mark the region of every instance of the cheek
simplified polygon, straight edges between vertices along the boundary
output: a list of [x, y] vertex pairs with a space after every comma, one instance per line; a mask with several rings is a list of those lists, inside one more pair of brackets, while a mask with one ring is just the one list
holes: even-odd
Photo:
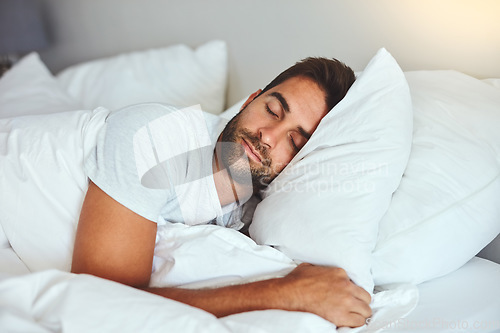
[[281, 172], [292, 159], [294, 155], [289, 152], [288, 150], [284, 149], [284, 151], [278, 152], [276, 152], [275, 156], [271, 156], [273, 163], [273, 170], [276, 174], [277, 173]]
[[259, 128], [265, 127], [269, 126], [270, 117], [265, 110], [265, 106], [261, 103], [255, 103], [255, 101], [246, 108], [241, 112], [239, 121], [241, 126], [255, 133]]

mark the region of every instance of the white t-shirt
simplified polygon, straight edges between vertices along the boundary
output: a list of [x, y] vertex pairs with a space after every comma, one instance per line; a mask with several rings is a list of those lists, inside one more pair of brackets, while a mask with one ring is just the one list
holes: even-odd
[[202, 112], [198, 107], [179, 109], [172, 106], [154, 103], [149, 103], [130, 106], [110, 113], [106, 120], [106, 125], [99, 134], [96, 147], [84, 164], [88, 177], [101, 189], [114, 199], [129, 209], [149, 220], [162, 224], [166, 222], [179, 223], [190, 225], [213, 223], [227, 227], [240, 228], [242, 223], [231, 212], [235, 209], [234, 205], [222, 208], [218, 199], [212, 173], [212, 161], [214, 146], [227, 121], [214, 115]]

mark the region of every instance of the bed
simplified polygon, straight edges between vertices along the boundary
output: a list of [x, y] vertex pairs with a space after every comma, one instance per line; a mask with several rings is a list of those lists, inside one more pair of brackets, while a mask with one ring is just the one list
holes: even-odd
[[[402, 70], [401, 61], [391, 48], [372, 50], [364, 62], [355, 58], [357, 81], [344, 100], [318, 128], [318, 133], [265, 194], [264, 200], [255, 207], [249, 203], [250, 238], [233, 229], [210, 225], [188, 226], [173, 224], [158, 228], [151, 286], [180, 286], [188, 288], [206, 288], [282, 276], [303, 261], [343, 267], [353, 280], [373, 294], [373, 316], [360, 328], [339, 328], [314, 314], [273, 310], [248, 312], [218, 319], [202, 310], [96, 277], [69, 273], [74, 232], [88, 179], [81, 173], [82, 162], [95, 142], [95, 135], [104, 122], [100, 110], [113, 110], [136, 103], [159, 102], [184, 107], [199, 105], [202, 110], [227, 119], [236, 113], [250, 92], [233, 75], [240, 67], [231, 56], [242, 51], [231, 42], [219, 39], [197, 42], [195, 47], [180, 43], [97, 56], [87, 53], [88, 59], [63, 59], [64, 51], [54, 49], [25, 56], [0, 79], [0, 327], [7, 332], [164, 332], [332, 332], [500, 332], [500, 324], [500, 164], [500, 72], [478, 78], [457, 70], [424, 67], [417, 70]], [[267, 68], [262, 68], [257, 82], [269, 79]], [[68, 22], [59, 19], [51, 1], [55, 25]], [[320, 134], [334, 130], [335, 136]], [[297, 177], [307, 170], [308, 178]], [[292, 11], [302, 10], [297, 3]], [[86, 5], [80, 4], [85, 16]]]

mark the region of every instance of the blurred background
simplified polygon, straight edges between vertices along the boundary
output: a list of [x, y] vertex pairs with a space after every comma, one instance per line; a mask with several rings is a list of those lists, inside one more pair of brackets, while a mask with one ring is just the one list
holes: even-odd
[[[381, 46], [387, 48], [398, 61], [404, 70], [431, 69], [454, 69], [479, 78], [500, 77], [500, 1], [496, 0], [300, 0], [254, 0], [248, 1], [216, 0], [1, 0], [0, 3], [15, 2], [35, 2], [39, 6], [44, 33], [38, 40], [44, 42], [33, 46], [41, 55], [42, 59], [54, 73], [75, 63], [125, 52], [182, 43], [195, 47], [211, 39], [223, 39], [229, 44], [229, 79], [228, 106], [265, 84], [279, 72], [300, 59], [309, 56], [325, 56], [338, 58], [357, 70], [362, 70], [368, 61]], [[1, 31], [13, 34], [13, 30], [4, 28], [27, 19], [3, 20]]]

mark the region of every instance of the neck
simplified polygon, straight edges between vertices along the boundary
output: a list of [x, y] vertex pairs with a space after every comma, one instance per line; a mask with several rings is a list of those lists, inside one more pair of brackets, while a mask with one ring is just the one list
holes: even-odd
[[227, 169], [223, 167], [223, 163], [219, 160], [218, 155], [216, 151], [214, 151], [212, 163], [212, 166], [214, 181], [221, 206], [224, 206], [236, 202], [237, 204], [241, 204], [245, 202], [252, 196], [253, 192], [253, 188], [248, 186], [244, 186], [234, 181], [229, 174]]

